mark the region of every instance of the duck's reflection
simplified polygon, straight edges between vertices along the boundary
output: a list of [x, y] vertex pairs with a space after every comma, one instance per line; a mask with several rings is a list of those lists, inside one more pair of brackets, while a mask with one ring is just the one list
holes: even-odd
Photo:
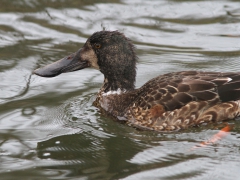
[[137, 143], [128, 138], [119, 136], [114, 136], [105, 138], [101, 138], [94, 136], [90, 133], [73, 134], [69, 135], [64, 135], [52, 138], [45, 141], [38, 142], [37, 149], [37, 156], [42, 159], [47, 159], [57, 161], [59, 165], [50, 165], [50, 166], [46, 164], [46, 168], [57, 169], [66, 169], [70, 171], [70, 176], [74, 175], [78, 175], [82, 176], [86, 175], [97, 178], [102, 179], [107, 179], [119, 176], [126, 171], [126, 168], [131, 166], [133, 169], [133, 165], [126, 161], [127, 159], [131, 159], [142, 147]]

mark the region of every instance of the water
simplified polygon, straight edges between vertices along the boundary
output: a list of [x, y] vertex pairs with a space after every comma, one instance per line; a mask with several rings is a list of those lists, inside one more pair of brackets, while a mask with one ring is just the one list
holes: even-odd
[[96, 94], [103, 80], [101, 73], [92, 69], [87, 69], [80, 71], [61, 75], [54, 78], [42, 78], [32, 74], [32, 70], [55, 61], [77, 50], [93, 32], [104, 29], [121, 31], [135, 43], [139, 57], [137, 81], [138, 88], [148, 80], [160, 74], [176, 71], [187, 70], [220, 71], [240, 71], [240, 5], [237, 0], [213, 1], [198, 0], [194, 1], [160, 1], [154, 0], [142, 1], [138, 0], [124, 1], [76, 1], [72, 0], [50, 1], [23, 0], [15, 1], [0, 0], [0, 173], [0, 179], [122, 179], [126, 180], [139, 179], [163, 179], [167, 180], [178, 179], [238, 179], [240, 174], [239, 167], [240, 158], [239, 154], [240, 148], [240, 121], [229, 121], [232, 128], [231, 133], [219, 141], [206, 147], [190, 150], [196, 145], [211, 138], [224, 124], [206, 126], [172, 134], [160, 134], [153, 132], [139, 131], [103, 116], [92, 104]]

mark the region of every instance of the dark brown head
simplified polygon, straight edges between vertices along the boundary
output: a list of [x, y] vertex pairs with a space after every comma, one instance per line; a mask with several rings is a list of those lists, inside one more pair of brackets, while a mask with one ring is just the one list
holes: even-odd
[[107, 91], [120, 89], [123, 90], [130, 90], [134, 89], [134, 86], [136, 74], [136, 64], [137, 58], [135, 54], [134, 47], [129, 39], [127, 38], [121, 33], [117, 31], [101, 31], [93, 34], [86, 42], [83, 47], [76, 52], [54, 63], [48, 65], [42, 68], [37, 69], [33, 72], [37, 75], [44, 77], [53, 77], [63, 73], [75, 71], [89, 67], [91, 67], [99, 70], [103, 73], [105, 78], [104, 91], [107, 92]]

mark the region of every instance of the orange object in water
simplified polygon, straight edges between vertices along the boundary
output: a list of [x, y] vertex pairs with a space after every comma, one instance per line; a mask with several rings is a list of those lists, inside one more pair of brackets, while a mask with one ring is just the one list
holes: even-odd
[[207, 141], [201, 142], [200, 145], [196, 146], [195, 146], [189, 150], [193, 150], [197, 148], [206, 146], [206, 145], [214, 143], [219, 140], [226, 136], [229, 132], [231, 129], [232, 128], [228, 125], [226, 126], [217, 133], [218, 134], [213, 135], [211, 139]]

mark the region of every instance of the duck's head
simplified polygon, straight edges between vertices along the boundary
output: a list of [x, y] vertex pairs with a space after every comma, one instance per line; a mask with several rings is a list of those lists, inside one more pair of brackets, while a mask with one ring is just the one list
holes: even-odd
[[105, 92], [112, 90], [112, 91], [120, 89], [123, 90], [130, 90], [134, 89], [134, 86], [136, 74], [136, 64], [137, 58], [135, 54], [134, 47], [129, 39], [127, 38], [121, 33], [117, 31], [102, 31], [98, 32], [95, 32], [78, 51], [55, 62], [44, 67], [34, 70], [34, 74], [44, 77], [53, 77], [58, 75], [62, 73], [70, 72], [80, 70], [86, 68], [94, 68], [99, 70], [103, 73], [105, 78], [103, 87]]

